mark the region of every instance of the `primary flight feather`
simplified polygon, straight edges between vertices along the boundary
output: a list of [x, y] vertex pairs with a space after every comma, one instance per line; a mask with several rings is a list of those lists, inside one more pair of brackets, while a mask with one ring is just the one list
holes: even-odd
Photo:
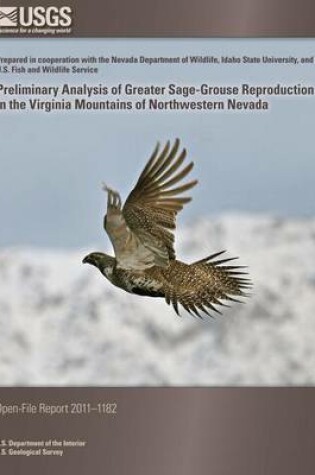
[[176, 228], [176, 215], [192, 199], [184, 194], [197, 184], [197, 180], [184, 181], [194, 166], [193, 161], [185, 165], [186, 149], [180, 151], [178, 138], [171, 148], [169, 141], [161, 151], [158, 143], [135, 186], [129, 195], [123, 207], [120, 194], [104, 185], [104, 190], [108, 193], [107, 212], [104, 218], [104, 227], [113, 245], [115, 257], [99, 252], [88, 254], [82, 262], [96, 266], [110, 282], [128, 292], [140, 295], [155, 297], [164, 297], [168, 304], [172, 304], [177, 314], [179, 314], [179, 304], [192, 314], [200, 316], [204, 313], [212, 316], [212, 312], [220, 313], [218, 306], [227, 306], [223, 301], [239, 301], [236, 297], [247, 297], [246, 290], [251, 287], [250, 280], [243, 275], [247, 273], [241, 270], [241, 266], [225, 265], [236, 258], [216, 259], [226, 251], [220, 251], [194, 263], [186, 264], [176, 259], [174, 244], [174, 232]]

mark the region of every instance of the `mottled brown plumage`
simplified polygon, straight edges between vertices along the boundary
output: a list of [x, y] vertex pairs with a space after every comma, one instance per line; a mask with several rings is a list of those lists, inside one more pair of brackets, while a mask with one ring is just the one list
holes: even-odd
[[210, 315], [214, 312], [220, 313], [217, 306], [227, 305], [222, 301], [239, 301], [235, 296], [246, 297], [246, 291], [251, 285], [249, 279], [245, 278], [240, 266], [225, 265], [235, 258], [217, 259], [225, 250], [191, 264], [186, 264], [176, 259], [174, 247], [174, 234], [177, 214], [191, 198], [181, 195], [197, 184], [196, 180], [178, 184], [186, 177], [193, 167], [193, 163], [182, 166], [186, 156], [185, 148], [179, 153], [179, 140], [177, 139], [172, 147], [167, 143], [161, 152], [158, 144], [122, 208], [119, 194], [105, 186], [108, 193], [107, 213], [104, 219], [104, 227], [110, 238], [115, 252], [115, 258], [99, 252], [91, 253], [82, 260], [97, 267], [107, 279], [117, 286], [131, 293], [155, 297], [164, 297], [168, 304], [172, 304], [176, 312], [179, 313], [179, 304], [191, 313], [200, 316], [204, 313]]

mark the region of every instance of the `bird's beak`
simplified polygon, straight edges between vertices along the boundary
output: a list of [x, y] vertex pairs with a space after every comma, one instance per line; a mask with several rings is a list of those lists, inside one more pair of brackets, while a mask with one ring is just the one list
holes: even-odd
[[89, 261], [88, 256], [85, 256], [82, 261], [83, 264], [86, 263], [90, 262]]

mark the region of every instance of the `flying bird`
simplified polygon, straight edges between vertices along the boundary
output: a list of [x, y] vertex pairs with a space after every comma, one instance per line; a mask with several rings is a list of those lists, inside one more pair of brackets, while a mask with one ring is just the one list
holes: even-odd
[[244, 303], [238, 297], [246, 297], [251, 285], [250, 279], [244, 276], [243, 266], [230, 265], [230, 261], [238, 258], [221, 258], [226, 251], [221, 251], [189, 264], [177, 260], [174, 245], [174, 235], [177, 215], [192, 197], [182, 195], [197, 184], [197, 180], [184, 181], [194, 166], [193, 161], [185, 165], [186, 149], [180, 150], [180, 142], [177, 138], [172, 147], [168, 141], [161, 151], [159, 142], [142, 172], [136, 184], [123, 205], [119, 193], [104, 185], [104, 189], [107, 193], [107, 212], [104, 218], [104, 226], [113, 246], [115, 257], [99, 252], [93, 252], [84, 257], [83, 262], [95, 266], [114, 285], [126, 291], [137, 295], [164, 298], [167, 304], [171, 304], [179, 315], [179, 304], [193, 315], [201, 317], [203, 313], [213, 316], [214, 312], [221, 313], [218, 307], [227, 305], [227, 301]]

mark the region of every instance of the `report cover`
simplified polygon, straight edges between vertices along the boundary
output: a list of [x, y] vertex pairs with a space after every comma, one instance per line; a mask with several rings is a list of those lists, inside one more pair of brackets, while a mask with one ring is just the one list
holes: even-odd
[[[164, 13], [157, 8], [156, 23], [137, 23], [135, 11], [118, 18], [114, 11], [88, 10], [72, 5], [30, 5], [4, 6], [0, 5], [0, 212], [2, 221], [0, 239], [0, 417], [1, 463], [7, 473], [105, 473], [113, 474], [242, 473], [312, 473], [311, 445], [298, 445], [301, 458], [293, 457], [297, 435], [309, 442], [307, 418], [312, 419], [313, 386], [315, 381], [314, 265], [315, 252], [313, 128], [314, 110], [314, 39], [289, 37], [302, 35], [287, 23], [289, 34], [270, 33], [257, 23], [257, 35], [236, 19], [231, 27], [222, 21], [220, 33], [213, 24], [187, 17], [178, 28], [171, 13], [166, 25], [173, 21], [173, 35], [160, 26]], [[269, 448], [279, 443], [279, 437], [287, 452], [283, 458]]]

